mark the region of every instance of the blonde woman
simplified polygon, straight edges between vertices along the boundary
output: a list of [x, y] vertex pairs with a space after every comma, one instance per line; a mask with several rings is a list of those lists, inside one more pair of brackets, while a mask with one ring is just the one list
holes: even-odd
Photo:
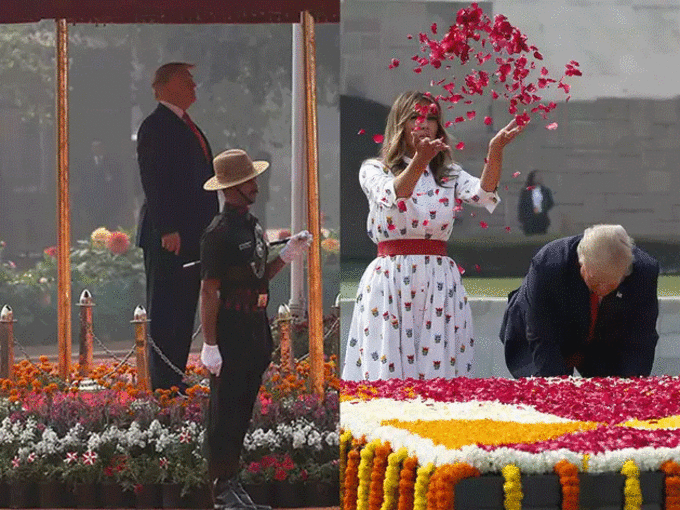
[[352, 318], [342, 377], [346, 380], [373, 380], [393, 378], [425, 378], [471, 376], [474, 356], [471, 314], [458, 268], [445, 250], [457, 212], [462, 202], [493, 211], [500, 200], [496, 192], [501, 172], [503, 149], [524, 129], [513, 120], [490, 140], [486, 164], [480, 178], [471, 176], [453, 161], [448, 136], [443, 126], [441, 106], [427, 93], [411, 91], [400, 94], [390, 109], [379, 159], [367, 159], [360, 168], [360, 184], [369, 201], [368, 235], [378, 246], [378, 256], [366, 269], [360, 282]]

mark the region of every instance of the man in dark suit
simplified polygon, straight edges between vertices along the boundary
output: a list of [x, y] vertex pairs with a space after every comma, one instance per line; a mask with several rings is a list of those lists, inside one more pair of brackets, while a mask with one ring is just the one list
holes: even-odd
[[147, 282], [147, 298], [151, 339], [174, 366], [170, 366], [150, 345], [149, 362], [152, 388], [185, 387], [179, 371], [184, 372], [190, 347], [200, 284], [199, 266], [182, 267], [187, 262], [197, 261], [200, 257], [200, 236], [218, 211], [218, 202], [215, 194], [203, 189], [203, 183], [213, 175], [211, 150], [206, 138], [185, 112], [196, 101], [195, 86], [190, 70], [194, 65], [183, 63], [170, 63], [162, 66], [156, 71], [152, 86], [159, 105], [143, 122], [138, 133], [137, 154], [145, 200], [141, 210], [138, 231], [138, 245], [143, 248]]
[[514, 377], [573, 375], [575, 368], [584, 377], [602, 376], [648, 376], [652, 369], [658, 336], [656, 325], [658, 313], [657, 284], [659, 268], [655, 259], [635, 246], [623, 227], [619, 225], [596, 225], [585, 230], [584, 234], [555, 240], [544, 246], [532, 260], [529, 270], [520, 288], [510, 293], [499, 336], [504, 343], [506, 364]]

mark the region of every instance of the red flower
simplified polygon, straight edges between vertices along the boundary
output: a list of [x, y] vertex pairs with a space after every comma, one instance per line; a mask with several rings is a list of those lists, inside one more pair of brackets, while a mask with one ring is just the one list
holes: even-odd
[[287, 478], [287, 474], [285, 470], [281, 468], [277, 468], [274, 475], [274, 479], [278, 481], [283, 481]]
[[44, 253], [49, 256], [55, 258], [57, 257], [57, 246], [50, 246], [44, 250]]
[[107, 248], [113, 253], [119, 255], [123, 254], [127, 252], [130, 246], [130, 241], [128, 235], [123, 232], [116, 231], [111, 233], [106, 243]]
[[260, 463], [254, 461], [249, 464], [247, 469], [249, 473], [256, 474], [260, 473], [260, 472], [262, 468], [260, 464]]

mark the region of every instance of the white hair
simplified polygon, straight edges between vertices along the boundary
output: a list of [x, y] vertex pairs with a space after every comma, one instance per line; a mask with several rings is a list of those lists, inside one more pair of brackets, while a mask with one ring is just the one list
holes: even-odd
[[619, 225], [598, 224], [585, 229], [583, 236], [577, 247], [578, 262], [592, 271], [604, 276], [618, 277], [630, 274], [633, 262], [633, 240], [627, 233], [623, 226]]

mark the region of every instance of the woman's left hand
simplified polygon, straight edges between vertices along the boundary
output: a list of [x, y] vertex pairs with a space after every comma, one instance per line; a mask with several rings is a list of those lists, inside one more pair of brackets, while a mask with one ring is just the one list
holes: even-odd
[[489, 144], [490, 147], [494, 147], [503, 148], [524, 130], [527, 124], [519, 126], [517, 122], [513, 117], [513, 120], [504, 127], [492, 138]]

